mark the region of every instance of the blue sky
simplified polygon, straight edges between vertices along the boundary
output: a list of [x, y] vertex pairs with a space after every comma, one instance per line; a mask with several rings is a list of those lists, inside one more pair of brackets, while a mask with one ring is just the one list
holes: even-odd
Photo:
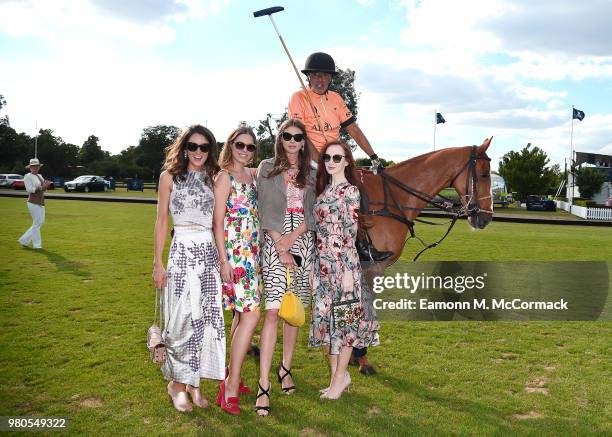
[[585, 120], [574, 124], [575, 150], [612, 154], [612, 28], [607, 21], [612, 14], [612, 2], [601, 0], [579, 2], [564, 0], [525, 1], [521, 0], [392, 0], [294, 1], [148, 0], [127, 2], [120, 0], [3, 0], [0, 5], [0, 92], [8, 100], [6, 111], [15, 129], [33, 134], [35, 126], [52, 129], [65, 140], [80, 145], [91, 133], [99, 137], [103, 148], [114, 153], [137, 143], [143, 127], [162, 123], [183, 126], [197, 122], [207, 124], [221, 141], [242, 119], [254, 125], [268, 113], [281, 114], [298, 83], [268, 18], [252, 18], [255, 10], [281, 4], [286, 10], [273, 16], [300, 68], [309, 52], [326, 51], [335, 58], [338, 67], [356, 69], [356, 87], [360, 95], [358, 122], [380, 156], [398, 161], [432, 150], [434, 112], [441, 111], [448, 123], [438, 126], [436, 142], [439, 148], [479, 143], [487, 136], [495, 136], [490, 152], [494, 168], [502, 154], [531, 142], [547, 151], [553, 163], [561, 163], [568, 154], [572, 104], [586, 113]]

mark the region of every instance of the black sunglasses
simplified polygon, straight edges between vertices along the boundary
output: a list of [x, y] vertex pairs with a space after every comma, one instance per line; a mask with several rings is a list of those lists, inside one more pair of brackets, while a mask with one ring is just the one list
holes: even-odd
[[233, 142], [234, 147], [238, 150], [243, 150], [246, 148], [247, 151], [251, 153], [255, 152], [256, 150], [256, 146], [253, 144], [246, 144], [242, 142]]
[[203, 152], [201, 153], [208, 153], [210, 150], [210, 145], [209, 143], [199, 144], [191, 142], [186, 142], [186, 147], [189, 151], [193, 152], [197, 152], [198, 148]]
[[286, 141], [291, 141], [292, 137], [293, 138], [295, 142], [301, 142], [304, 138], [304, 134], [300, 133], [296, 134], [293, 134], [293, 135], [287, 132], [283, 132], [282, 135], [282, 139]]
[[340, 163], [345, 156], [343, 155], [336, 154], [332, 156], [328, 154], [323, 154], [323, 161], [326, 163], [330, 161], [331, 160], [333, 160], [334, 163]]

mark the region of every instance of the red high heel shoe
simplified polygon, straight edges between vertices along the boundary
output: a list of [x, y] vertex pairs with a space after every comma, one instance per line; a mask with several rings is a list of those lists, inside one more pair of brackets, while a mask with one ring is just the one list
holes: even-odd
[[[239, 388], [239, 394], [241, 394], [248, 395], [252, 393], [252, 391], [249, 387], [245, 385], [242, 378], [240, 379]], [[229, 375], [229, 370], [226, 366], [225, 378], [227, 379]]]
[[240, 397], [231, 397], [227, 399], [225, 397], [225, 381], [222, 381], [219, 386], [219, 391], [217, 396], [216, 403], [226, 412], [233, 415], [238, 415], [241, 411], [239, 405]]

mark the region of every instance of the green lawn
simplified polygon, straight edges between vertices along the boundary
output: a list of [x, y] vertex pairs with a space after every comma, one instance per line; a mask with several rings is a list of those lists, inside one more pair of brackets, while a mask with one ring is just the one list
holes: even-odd
[[519, 208], [513, 205], [509, 205], [506, 207], [501, 207], [495, 204], [494, 211], [496, 215], [519, 215], [527, 217], [555, 218], [575, 220], [582, 220], [578, 217], [564, 210], [558, 208], [556, 212], [544, 211], [529, 211], [525, 208]]
[[[164, 381], [157, 367], [149, 362], [144, 340], [152, 316], [154, 291], [151, 284], [152, 242], [155, 205], [121, 204], [51, 200], [47, 201], [47, 222], [43, 228], [43, 251], [23, 249], [15, 242], [30, 222], [24, 199], [0, 198], [3, 225], [0, 231], [0, 359], [3, 381], [0, 391], [0, 415], [70, 416], [73, 434], [102, 435], [285, 435], [289, 436], [356, 435], [603, 435], [612, 433], [612, 397], [608, 380], [612, 374], [611, 355], [612, 322], [383, 322], [380, 347], [372, 348], [370, 356], [380, 372], [374, 377], [365, 377], [352, 370], [353, 390], [335, 402], [318, 400], [318, 390], [328, 378], [322, 352], [306, 348], [307, 332], [301, 332], [293, 369], [298, 390], [295, 395], [285, 396], [273, 381], [271, 418], [259, 419], [251, 409], [255, 395], [243, 397], [244, 413], [234, 418], [214, 407], [187, 414], [176, 413], [166, 398]], [[423, 260], [612, 260], [612, 233], [609, 228], [527, 225], [493, 222], [485, 231], [473, 231], [462, 220], [440, 247], [425, 254]], [[245, 381], [255, 388], [257, 364], [251, 357], [245, 365]], [[419, 225], [416, 231], [431, 241], [443, 232], [442, 228]], [[209, 400], [215, 399], [216, 384], [207, 380], [202, 387]], [[411, 241], [404, 257], [409, 260], [416, 247]]]
[[[157, 192], [153, 189], [146, 189], [143, 191], [128, 191], [124, 188], [119, 188], [105, 192], [92, 192], [88, 193], [80, 192], [76, 192], [72, 191], [67, 193], [61, 188], [57, 188], [49, 191], [48, 190], [48, 194], [57, 195], [63, 195], [65, 194], [70, 195], [77, 194], [75, 195], [96, 196], [108, 196], [131, 197], [136, 197], [157, 198]], [[0, 192], [16, 192], [16, 190], [0, 190]], [[21, 192], [25, 197], [25, 192]]]

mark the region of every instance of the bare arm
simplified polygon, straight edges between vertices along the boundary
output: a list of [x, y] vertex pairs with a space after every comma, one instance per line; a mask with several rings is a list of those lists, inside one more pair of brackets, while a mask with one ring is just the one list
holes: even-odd
[[350, 136], [354, 139], [360, 148], [370, 157], [375, 153], [367, 138], [360, 128], [356, 122], [346, 127], [346, 130]]
[[229, 264], [226, 246], [224, 221], [226, 212], [226, 203], [229, 197], [231, 190], [231, 181], [227, 172], [222, 171], [217, 174], [215, 179], [214, 190], [215, 204], [213, 214], [213, 231], [216, 245], [219, 257], [221, 276], [224, 282], [233, 282], [231, 266]]
[[172, 177], [168, 172], [163, 172], [160, 176], [158, 194], [157, 217], [154, 230], [154, 260], [153, 277], [156, 287], [161, 288], [166, 286], [167, 280], [167, 274], [164, 268], [162, 259], [163, 255], [163, 251], [168, 230], [169, 200], [170, 194], [172, 187]]

